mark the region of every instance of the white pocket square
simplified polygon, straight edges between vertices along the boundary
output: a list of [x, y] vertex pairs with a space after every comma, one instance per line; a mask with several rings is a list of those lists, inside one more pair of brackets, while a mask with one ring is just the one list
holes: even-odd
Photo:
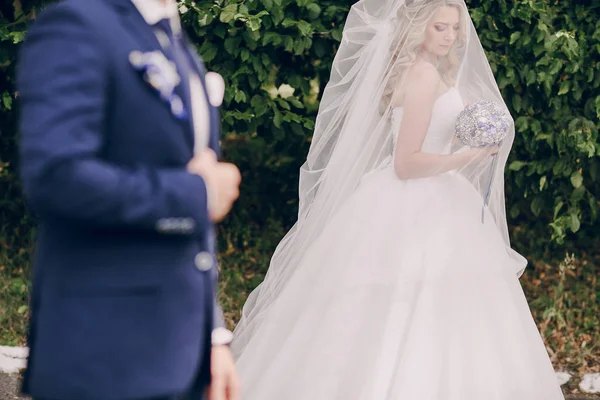
[[207, 94], [210, 104], [214, 107], [219, 107], [223, 102], [225, 90], [225, 83], [223, 77], [219, 74], [215, 72], [207, 72], [205, 78], [205, 82], [206, 86]]

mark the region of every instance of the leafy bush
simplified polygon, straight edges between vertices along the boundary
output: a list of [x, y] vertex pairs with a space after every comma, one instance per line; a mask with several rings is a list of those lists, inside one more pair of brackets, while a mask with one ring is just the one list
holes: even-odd
[[[561, 244], [567, 238], [593, 237], [592, 227], [598, 216], [599, 161], [598, 120], [600, 113], [600, 57], [598, 43], [600, 36], [600, 6], [543, 1], [519, 2], [470, 0], [470, 11], [503, 94], [515, 118], [518, 135], [509, 165], [507, 186], [509, 210], [513, 225], [527, 226], [543, 240], [538, 245], [542, 246], [552, 239]], [[340, 1], [290, 0], [266, 0], [247, 2], [196, 3], [187, 0], [182, 3], [187, 28], [209, 65], [226, 77], [228, 85], [224, 121], [227, 155], [242, 167], [246, 183], [242, 210], [250, 220], [261, 220], [274, 215], [288, 223], [295, 217], [297, 171], [305, 156], [317, 106], [316, 97], [327, 81], [331, 62], [339, 40], [348, 5]]]
[[471, 0], [473, 21], [478, 28], [483, 46], [489, 51], [488, 55], [503, 95], [514, 115], [518, 133], [509, 167], [507, 186], [510, 190], [508, 202], [513, 224], [551, 227], [550, 237], [561, 244], [569, 233], [577, 233], [584, 229], [576, 238], [594, 237], [593, 226], [598, 217], [600, 178], [600, 148], [598, 137], [600, 104], [600, 3], [592, 6], [590, 2], [558, 2], [542, 1], [516, 2]]

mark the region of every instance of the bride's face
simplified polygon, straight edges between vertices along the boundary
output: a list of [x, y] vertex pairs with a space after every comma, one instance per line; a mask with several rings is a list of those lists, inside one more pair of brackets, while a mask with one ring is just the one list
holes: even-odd
[[448, 6], [444, 6], [437, 9], [426, 28], [424, 46], [425, 50], [435, 56], [441, 57], [446, 56], [457, 39], [460, 27], [460, 10], [456, 7]]

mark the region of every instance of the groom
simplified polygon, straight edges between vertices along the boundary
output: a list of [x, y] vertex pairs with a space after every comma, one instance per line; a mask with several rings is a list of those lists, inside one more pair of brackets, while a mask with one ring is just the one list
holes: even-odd
[[175, 0], [67, 0], [45, 10], [30, 31], [21, 53], [17, 85], [21, 104], [21, 172], [26, 198], [40, 222], [34, 266], [28, 365], [24, 380], [24, 391], [39, 400], [200, 399], [208, 385], [211, 400], [239, 399], [238, 379], [228, 345], [232, 334], [224, 328], [223, 318], [215, 299], [216, 266], [213, 224], [226, 216], [238, 195], [240, 173], [234, 165], [218, 162], [219, 107], [225, 86], [219, 74], [205, 73], [203, 64], [183, 37]]

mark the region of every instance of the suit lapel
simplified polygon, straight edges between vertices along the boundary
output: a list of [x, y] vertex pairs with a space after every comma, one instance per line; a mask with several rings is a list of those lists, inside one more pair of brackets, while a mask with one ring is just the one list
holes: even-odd
[[[131, 0], [104, 0], [114, 6], [122, 20], [122, 25], [131, 35], [140, 46], [139, 50], [143, 52], [160, 51], [168, 58], [172, 58], [165, 52], [151, 26], [150, 27]], [[186, 139], [193, 148], [193, 128], [191, 116], [191, 104], [189, 90], [186, 91], [180, 84], [175, 88], [175, 92], [179, 95], [184, 103], [188, 114], [187, 118], [176, 120], [182, 124], [186, 134]], [[165, 101], [165, 107], [169, 108], [169, 106]]]

